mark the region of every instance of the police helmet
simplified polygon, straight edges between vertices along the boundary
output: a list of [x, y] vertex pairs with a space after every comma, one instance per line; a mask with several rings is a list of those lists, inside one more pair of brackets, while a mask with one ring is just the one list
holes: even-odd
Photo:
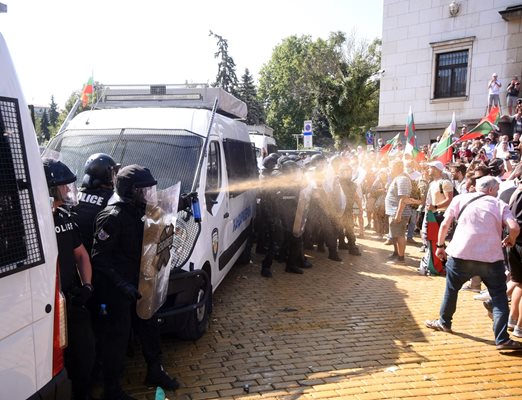
[[136, 189], [140, 189], [154, 186], [158, 183], [151, 174], [150, 170], [139, 165], [133, 164], [120, 169], [116, 177], [116, 192], [121, 199], [125, 202], [141, 202], [141, 199], [136, 197], [137, 191]]
[[289, 159], [280, 164], [280, 168], [283, 174], [288, 174], [296, 171], [300, 169], [299, 165], [294, 161]]
[[75, 184], [76, 180], [76, 176], [63, 162], [50, 158], [44, 158], [42, 160], [47, 183], [49, 190], [49, 194], [55, 201], [59, 201], [68, 206], [73, 206], [77, 205], [77, 189]]
[[76, 176], [65, 164], [60, 161], [50, 158], [42, 159], [47, 182], [49, 188], [72, 183], [76, 181]]
[[82, 187], [93, 189], [99, 188], [101, 185], [110, 186], [114, 186], [114, 178], [119, 168], [119, 164], [116, 164], [112, 157], [107, 154], [101, 153], [97, 153], [90, 156], [85, 163], [84, 172], [84, 176], [82, 182]]
[[321, 154], [315, 154], [311, 157], [310, 161], [310, 165], [314, 167], [317, 167], [323, 165], [327, 161], [325, 156]]
[[272, 153], [263, 159], [262, 164], [263, 168], [268, 170], [272, 170], [276, 168], [278, 162], [279, 156], [277, 153]]

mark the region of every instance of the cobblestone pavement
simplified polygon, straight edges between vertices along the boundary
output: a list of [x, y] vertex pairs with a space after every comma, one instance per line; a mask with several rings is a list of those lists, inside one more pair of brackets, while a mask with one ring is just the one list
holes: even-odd
[[[433, 331], [424, 327], [424, 320], [436, 318], [444, 289], [444, 278], [419, 276], [416, 272], [420, 255], [418, 246], [408, 244], [406, 265], [385, 263], [392, 248], [373, 238], [370, 231], [366, 238], [357, 240], [364, 255], [358, 257], [349, 255], [347, 251], [340, 251], [343, 262], [328, 261], [325, 253], [307, 251], [314, 266], [303, 275], [285, 273], [283, 264], [274, 264], [272, 280], [259, 275], [261, 256], [255, 255], [252, 264], [245, 266], [235, 266], [214, 295], [214, 308], [208, 333], [196, 342], [183, 342], [166, 337], [163, 342], [165, 365], [170, 374], [178, 378], [182, 386], [175, 393], [167, 392], [167, 399], [318, 399], [322, 398], [367, 399], [485, 399], [522, 398], [522, 355], [514, 353], [501, 354], [495, 349], [491, 323], [481, 302], [473, 299], [474, 293], [461, 291], [453, 326], [454, 334]], [[143, 359], [138, 348], [126, 367], [125, 389], [138, 399], [154, 399], [154, 390], [142, 386], [145, 372]]]

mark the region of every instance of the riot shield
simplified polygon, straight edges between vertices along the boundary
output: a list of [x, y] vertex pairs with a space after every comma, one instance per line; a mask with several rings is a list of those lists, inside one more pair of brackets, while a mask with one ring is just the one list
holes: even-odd
[[175, 230], [180, 187], [179, 181], [175, 186], [157, 192], [158, 201], [156, 205], [147, 204], [144, 220], [144, 232], [138, 289], [142, 297], [137, 301], [136, 310], [138, 316], [143, 319], [150, 319], [166, 300], [170, 273], [171, 254], [174, 242], [185, 239], [176, 238]]
[[293, 236], [297, 238], [301, 237], [304, 232], [306, 221], [308, 216], [309, 206], [312, 194], [312, 184], [309, 183], [306, 187], [301, 188], [296, 209], [296, 213], [292, 230]]
[[326, 173], [325, 177], [323, 181], [323, 188], [328, 196], [335, 215], [342, 215], [346, 207], [346, 197], [342, 188], [340, 184], [338, 176], [334, 173], [333, 169], [329, 166]]

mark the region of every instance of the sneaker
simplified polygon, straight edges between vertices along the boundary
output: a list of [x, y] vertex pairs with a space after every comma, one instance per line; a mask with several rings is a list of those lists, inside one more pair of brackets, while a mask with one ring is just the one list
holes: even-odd
[[382, 244], [387, 245], [392, 245], [393, 243], [393, 241], [388, 238], [387, 238], [385, 242]]
[[511, 330], [512, 332], [517, 324], [517, 321], [512, 319], [509, 319], [508, 321], [508, 325], [507, 330], [511, 332]]
[[419, 250], [419, 252], [425, 252], [427, 250], [427, 246], [423, 245], [422, 245]]
[[482, 292], [479, 294], [474, 296], [473, 298], [476, 300], [482, 301], [486, 301], [491, 299], [491, 296], [490, 296], [488, 291], [485, 291], [483, 294]]
[[479, 293], [481, 292], [481, 288], [479, 287], [472, 287], [468, 282], [462, 286], [461, 290], [470, 291], [475, 293]]
[[387, 260], [394, 260], [398, 258], [399, 257], [397, 253], [393, 252], [395, 253], [392, 253], [389, 257], [388, 255]]
[[514, 336], [520, 338], [522, 338], [522, 328], [518, 326], [514, 326], [514, 328], [512, 334]]
[[522, 350], [522, 343], [521, 343], [510, 339], [500, 344], [496, 345], [496, 349], [500, 351], [507, 350]]
[[420, 275], [427, 276], [428, 274], [428, 273], [427, 269], [423, 268], [424, 267], [419, 267], [417, 270], [418, 274]]
[[304, 259], [303, 264], [302, 262], [301, 268], [306, 269], [312, 268], [313, 266], [313, 264], [309, 261], [306, 259]]
[[171, 378], [164, 369], [162, 365], [148, 368], [147, 374], [145, 380], [145, 385], [149, 387], [154, 386], [158, 386], [164, 389], [173, 391], [179, 388], [179, 384], [175, 378]]
[[406, 242], [410, 244], [417, 244], [417, 242], [412, 238], [407, 238]]
[[452, 333], [452, 329], [445, 326], [441, 323], [439, 319], [436, 320], [429, 320], [425, 321], [425, 326], [431, 329], [437, 330], [438, 331], [442, 331], [448, 333]]

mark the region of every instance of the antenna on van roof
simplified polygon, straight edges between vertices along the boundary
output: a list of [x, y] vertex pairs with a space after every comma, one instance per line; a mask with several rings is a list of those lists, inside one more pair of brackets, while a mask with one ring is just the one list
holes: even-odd
[[190, 194], [185, 195], [185, 197], [190, 197], [193, 211], [194, 218], [195, 222], [201, 222], [201, 214], [197, 192], [196, 191], [200, 176], [203, 164], [207, 151], [207, 146], [210, 136], [212, 128], [215, 115], [217, 111], [218, 105], [218, 97], [216, 97], [213, 106], [210, 119], [208, 125], [207, 134], [200, 153], [197, 169], [194, 178]]

